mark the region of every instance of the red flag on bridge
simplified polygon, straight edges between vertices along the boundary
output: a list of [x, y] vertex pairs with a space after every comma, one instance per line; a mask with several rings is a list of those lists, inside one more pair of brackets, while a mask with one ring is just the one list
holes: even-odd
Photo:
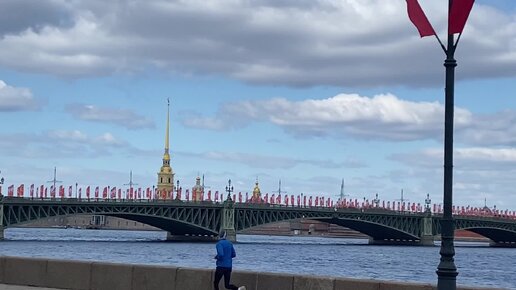
[[17, 192], [18, 197], [23, 197], [24, 195], [24, 184], [22, 184], [18, 187]]
[[449, 12], [448, 27], [448, 34], [462, 33], [463, 30], [473, 6], [475, 0], [454, 0], [451, 7]]
[[414, 25], [415, 25], [418, 30], [421, 37], [436, 35], [435, 31], [425, 14], [417, 0], [406, 0], [407, 4], [407, 10], [409, 18]]

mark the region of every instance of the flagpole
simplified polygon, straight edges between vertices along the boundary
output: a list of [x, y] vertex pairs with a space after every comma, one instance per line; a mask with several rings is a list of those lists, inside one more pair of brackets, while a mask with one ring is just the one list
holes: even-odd
[[[456, 278], [458, 274], [456, 266], [454, 262], [455, 251], [454, 246], [454, 238], [455, 222], [452, 215], [453, 195], [453, 149], [454, 105], [454, 82], [455, 68], [458, 64], [454, 58], [455, 48], [453, 33], [448, 33], [448, 40], [446, 54], [447, 57], [444, 63], [446, 69], [445, 84], [445, 121], [444, 144], [444, 190], [443, 205], [444, 209], [443, 216], [441, 220], [441, 235], [440, 262], [437, 268], [438, 281], [437, 286], [437, 290], [456, 290]], [[449, 17], [453, 0], [449, 0]]]

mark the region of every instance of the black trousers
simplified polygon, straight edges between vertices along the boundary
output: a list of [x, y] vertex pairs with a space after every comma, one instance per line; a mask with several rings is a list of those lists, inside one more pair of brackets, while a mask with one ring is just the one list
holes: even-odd
[[217, 267], [215, 272], [214, 283], [214, 288], [215, 290], [219, 290], [219, 283], [222, 277], [224, 277], [224, 284], [226, 289], [235, 290], [239, 290], [237, 289], [239, 288], [234, 285], [230, 284], [231, 274], [232, 268], [218, 267]]

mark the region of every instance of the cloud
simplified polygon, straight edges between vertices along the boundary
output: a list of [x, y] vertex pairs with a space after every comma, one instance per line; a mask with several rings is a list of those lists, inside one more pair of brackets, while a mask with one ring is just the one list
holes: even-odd
[[252, 168], [273, 169], [289, 169], [301, 165], [310, 165], [315, 167], [324, 168], [335, 169], [347, 167], [348, 168], [356, 168], [365, 167], [365, 164], [358, 160], [352, 159], [350, 158], [342, 162], [338, 162], [331, 160], [322, 160], [300, 159], [291, 158], [287, 157], [252, 154], [244, 153], [211, 151], [209, 152], [200, 153], [184, 152], [178, 152], [176, 153], [186, 157], [220, 161], [243, 164]]
[[126, 109], [101, 108], [93, 105], [75, 104], [70, 104], [65, 107], [66, 112], [70, 114], [74, 118], [87, 121], [115, 124], [126, 128], [136, 130], [136, 129], [153, 128], [155, 127], [153, 121], [143, 116], [136, 114], [136, 113]]
[[25, 134], [20, 133], [14, 134], [3, 134], [0, 138], [0, 149], [6, 154], [13, 157], [36, 158], [76, 158], [79, 156], [82, 158], [96, 158], [102, 156], [108, 156], [114, 153], [114, 149], [118, 150], [123, 149], [131, 150], [132, 148], [127, 142], [117, 138], [110, 133], [105, 133], [98, 136], [91, 136], [78, 130], [54, 130], [36, 134]]
[[66, 6], [64, 1], [58, 0], [43, 1], [21, 0], [4, 0], [0, 2], [0, 35], [19, 33], [29, 28], [38, 31], [45, 26], [54, 26], [58, 25], [64, 27], [68, 27], [73, 25], [73, 19], [70, 18], [72, 12]]
[[[24, 6], [10, 3], [7, 13], [18, 16], [14, 23], [0, 32], [0, 65], [24, 71], [44, 73], [68, 77], [77, 77], [118, 73], [135, 73], [151, 67], [182, 75], [216, 75], [254, 83], [299, 86], [330, 85], [345, 86], [377, 86], [400, 85], [414, 86], [441, 85], [443, 55], [434, 39], [428, 38], [421, 40], [406, 14], [406, 3], [401, 0], [367, 1], [269, 1], [220, 0], [216, 1], [151, 1], [108, 2], [97, 0], [74, 2], [53, 0], [38, 3], [38, 16], [34, 17]], [[515, 12], [503, 11], [478, 3], [473, 10], [457, 54], [461, 70], [457, 75], [458, 79], [509, 77], [516, 77], [516, 54], [513, 49], [516, 36]], [[443, 35], [446, 28], [446, 1], [425, 1], [425, 8], [437, 30]]]
[[[454, 151], [454, 167], [459, 170], [465, 171], [488, 170], [505, 170], [508, 168], [516, 168], [516, 148], [497, 148], [475, 147], [466, 147], [464, 148], [456, 148]], [[443, 162], [443, 149], [431, 148], [433, 149], [427, 149], [414, 153], [405, 153], [393, 154], [390, 159], [401, 162], [407, 165], [419, 167], [432, 168], [440, 167]]]
[[[222, 131], [242, 128], [254, 122], [266, 122], [282, 128], [287, 133], [297, 137], [307, 138], [312, 137], [324, 137], [337, 138], [350, 137], [362, 140], [374, 140], [400, 142], [405, 141], [432, 140], [442, 141], [444, 126], [444, 105], [438, 102], [419, 102], [404, 100], [392, 94], [383, 94], [367, 97], [354, 94], [340, 94], [330, 98], [295, 101], [280, 98], [252, 101], [238, 101], [221, 105], [214, 116], [204, 116], [198, 113], [183, 114], [182, 121], [184, 126], [192, 128]], [[455, 107], [454, 126], [456, 141], [461, 144], [479, 146], [516, 146], [516, 110], [506, 110], [489, 114], [475, 114], [463, 108]]]
[[[464, 147], [454, 149], [454, 203], [463, 205], [470, 204], [483, 204], [484, 198], [487, 198], [490, 204], [496, 204], [505, 208], [513, 208], [516, 201], [516, 196], [514, 190], [514, 176], [516, 172], [516, 148], [509, 148]], [[435, 202], [441, 202], [435, 196], [442, 198], [443, 174], [443, 149], [430, 148], [416, 152], [392, 154], [389, 158], [405, 165], [407, 169], [401, 171], [397, 176], [407, 182], [410, 178], [411, 182], [420, 183], [419, 192], [428, 192], [432, 194]]]
[[476, 114], [472, 120], [471, 124], [462, 128], [458, 132], [458, 137], [460, 141], [466, 144], [473, 144], [479, 146], [516, 146], [516, 111], [511, 109], [512, 110], [506, 110], [492, 114]]
[[32, 94], [30, 90], [26, 88], [20, 88], [14, 87], [7, 85], [4, 81], [0, 80], [0, 112], [30, 111], [36, 110], [40, 108], [40, 104], [36, 101]]
[[[320, 136], [338, 137], [351, 136], [360, 139], [370, 139], [396, 141], [407, 141], [427, 139], [441, 139], [443, 127], [444, 106], [437, 102], [415, 102], [402, 100], [391, 94], [377, 95], [371, 98], [352, 94], [340, 94], [326, 99], [311, 99], [299, 101], [292, 101], [282, 98], [254, 101], [242, 101], [224, 104], [218, 111], [215, 117], [191, 117], [183, 119], [183, 124], [188, 127], [207, 129], [226, 130], [240, 127], [251, 122], [268, 122], [282, 128], [288, 133], [301, 137]], [[465, 109], [455, 108], [455, 126], [459, 129], [471, 123], [472, 114]]]

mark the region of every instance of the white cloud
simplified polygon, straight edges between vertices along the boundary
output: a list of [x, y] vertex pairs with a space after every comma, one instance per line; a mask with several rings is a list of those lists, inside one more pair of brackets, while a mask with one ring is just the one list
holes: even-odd
[[209, 152], [200, 153], [182, 152], [177, 152], [176, 154], [193, 158], [205, 159], [243, 164], [253, 168], [274, 169], [290, 169], [299, 165], [310, 165], [315, 167], [336, 169], [341, 168], [356, 168], [365, 167], [364, 163], [354, 159], [349, 158], [349, 159], [341, 162], [330, 160], [300, 159], [292, 158], [281, 156], [272, 156], [255, 154], [232, 152], [209, 151]]
[[[498, 148], [468, 147], [466, 148], [455, 148], [454, 153], [454, 196], [455, 204], [465, 205], [469, 204], [478, 205], [483, 204], [485, 197], [490, 205], [496, 204], [503, 208], [513, 208], [516, 203], [515, 184], [513, 177], [516, 173], [516, 148]], [[443, 149], [432, 148], [416, 152], [397, 154], [393, 154], [390, 158], [407, 166], [407, 170], [400, 173], [403, 178], [421, 184], [420, 191], [432, 193], [435, 203], [442, 199], [443, 175]], [[408, 170], [413, 173], [407, 174]]]
[[[88, 76], [102, 74], [137, 72], [150, 66], [181, 74], [218, 75], [256, 83], [302, 86], [323, 85], [353, 86], [418, 85], [441, 84], [443, 55], [434, 39], [428, 38], [421, 40], [406, 14], [406, 2], [401, 0], [361, 1], [252, 1], [237, 0], [217, 1], [151, 1], [108, 2], [97, 0], [73, 2], [55, 0], [37, 4], [42, 14], [35, 18], [29, 13], [23, 13], [24, 5], [12, 6], [9, 11], [19, 16], [15, 26], [0, 32], [0, 65], [31, 72], [41, 72], [64, 76]], [[514, 51], [514, 40], [516, 36], [516, 18], [513, 12], [501, 11], [477, 3], [474, 8], [462, 39], [457, 56], [461, 70], [457, 75], [457, 79], [516, 76], [516, 55]], [[444, 31], [446, 26], [446, 0], [422, 2], [437, 31]]]
[[69, 131], [63, 130], [55, 130], [57, 131], [52, 131], [48, 132], [48, 137], [55, 139], [67, 141], [82, 142], [86, 141], [88, 140], [88, 136], [82, 132], [78, 130], [73, 130]]
[[73, 117], [81, 120], [114, 124], [131, 129], [155, 128], [153, 121], [132, 111], [125, 109], [101, 108], [93, 105], [73, 104], [65, 106], [65, 110]]
[[54, 130], [36, 134], [5, 134], [0, 137], [0, 149], [3, 153], [13, 157], [36, 158], [76, 158], [79, 156], [82, 158], [96, 158], [102, 156], [110, 155], [114, 153], [114, 148], [119, 149], [127, 149], [128, 151], [135, 150], [125, 141], [117, 138], [108, 132], [97, 136], [91, 136], [79, 130]]
[[27, 88], [14, 87], [7, 85], [4, 81], [0, 80], [0, 112], [28, 111], [36, 110], [41, 106], [35, 99], [31, 91]]
[[[312, 99], [300, 101], [292, 101], [282, 98], [254, 101], [242, 101], [226, 104], [221, 107], [215, 117], [190, 117], [183, 120], [184, 125], [195, 128], [212, 129], [215, 123], [218, 130], [233, 128], [241, 126], [253, 121], [269, 122], [282, 128], [287, 132], [299, 136], [330, 136], [335, 137], [350, 136], [361, 139], [374, 139], [396, 141], [406, 141], [426, 139], [440, 139], [442, 135], [444, 110], [444, 106], [437, 102], [415, 102], [402, 100], [391, 94], [377, 95], [371, 98], [352, 94], [341, 94], [327, 99]], [[455, 124], [458, 129], [465, 127], [472, 122], [472, 114], [465, 109], [455, 108]]]

